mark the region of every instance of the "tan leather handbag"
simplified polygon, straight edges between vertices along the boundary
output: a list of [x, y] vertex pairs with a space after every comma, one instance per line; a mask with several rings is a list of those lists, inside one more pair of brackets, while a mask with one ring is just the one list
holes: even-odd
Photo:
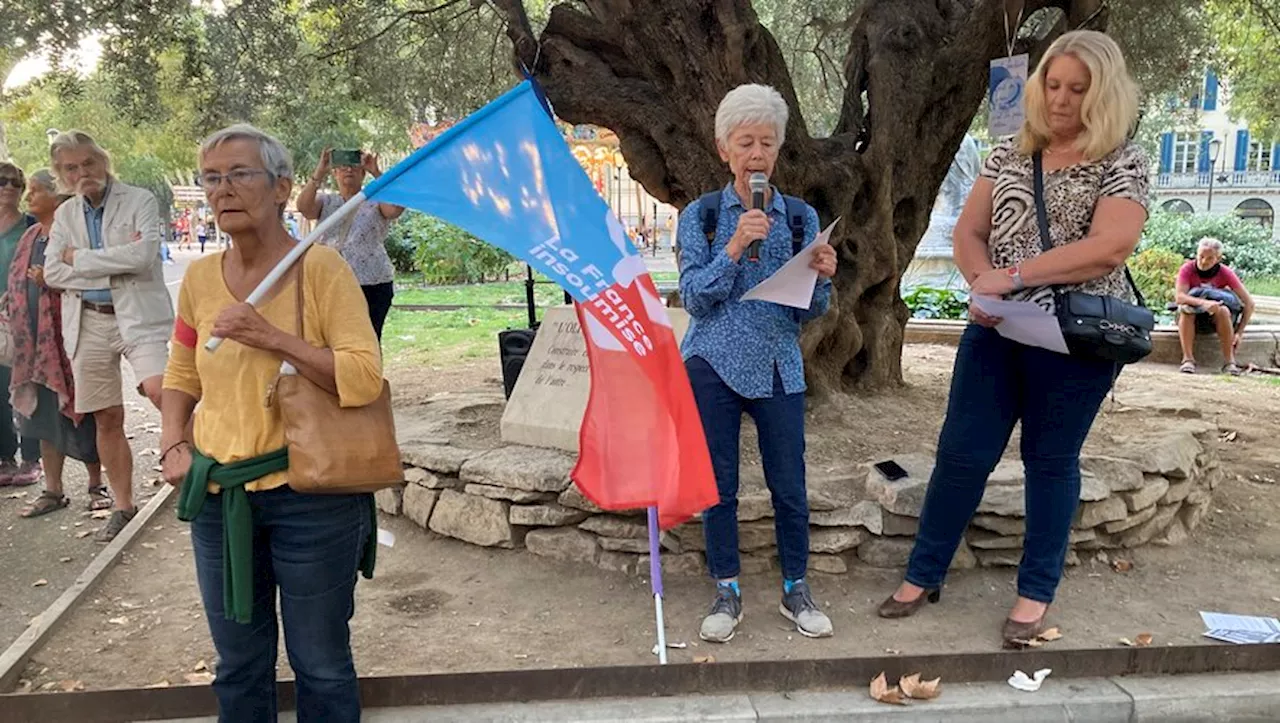
[[[267, 403], [279, 404], [289, 456], [288, 485], [297, 492], [312, 494], [344, 494], [367, 493], [402, 483], [404, 478], [392, 411], [390, 385], [384, 380], [381, 394], [374, 402], [362, 407], [341, 407], [338, 398], [301, 375], [281, 373], [275, 380]], [[298, 260], [297, 291], [297, 335], [304, 340], [304, 255]]]

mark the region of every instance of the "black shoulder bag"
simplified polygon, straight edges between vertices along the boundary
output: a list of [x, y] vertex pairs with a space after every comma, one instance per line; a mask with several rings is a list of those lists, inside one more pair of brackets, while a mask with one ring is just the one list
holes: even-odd
[[[1155, 317], [1146, 304], [1126, 265], [1125, 274], [1138, 302], [1134, 305], [1113, 296], [1091, 294], [1078, 291], [1065, 291], [1059, 285], [1053, 288], [1056, 312], [1068, 349], [1072, 355], [1127, 364], [1136, 363], [1152, 352], [1151, 333], [1155, 324]], [[1042, 249], [1046, 253], [1053, 248], [1045, 203], [1042, 154], [1038, 151], [1033, 154], [1034, 178], [1034, 195]]]

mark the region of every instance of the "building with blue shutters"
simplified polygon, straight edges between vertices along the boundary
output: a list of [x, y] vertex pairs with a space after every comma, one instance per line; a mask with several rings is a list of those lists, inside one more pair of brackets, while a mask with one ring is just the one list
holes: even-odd
[[1280, 206], [1280, 139], [1253, 137], [1245, 121], [1233, 121], [1229, 116], [1229, 93], [1211, 69], [1207, 73], [1201, 92], [1189, 101], [1200, 110], [1193, 125], [1169, 129], [1161, 134], [1158, 173], [1155, 186], [1155, 196], [1158, 205], [1168, 211], [1199, 214], [1235, 214], [1270, 229], [1274, 238], [1280, 238], [1280, 229], [1276, 228], [1275, 215]]

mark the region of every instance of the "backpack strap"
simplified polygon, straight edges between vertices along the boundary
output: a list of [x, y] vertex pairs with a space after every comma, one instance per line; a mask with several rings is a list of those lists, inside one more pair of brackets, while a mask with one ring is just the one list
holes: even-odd
[[719, 208], [722, 191], [713, 191], [703, 195], [698, 200], [703, 232], [706, 237], [709, 246], [714, 244], [718, 223]]
[[788, 226], [791, 231], [793, 256], [797, 255], [803, 247], [807, 212], [807, 204], [802, 199], [788, 195], [784, 196]]

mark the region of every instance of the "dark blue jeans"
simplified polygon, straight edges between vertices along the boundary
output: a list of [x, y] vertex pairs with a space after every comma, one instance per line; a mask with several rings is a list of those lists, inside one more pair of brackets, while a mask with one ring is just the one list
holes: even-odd
[[1021, 453], [1026, 475], [1025, 492], [1026, 530], [1018, 580], [1018, 595], [1045, 603], [1052, 602], [1062, 574], [1070, 529], [1078, 505], [1081, 485], [1079, 463], [1080, 450], [1099, 409], [1113, 383], [1117, 369], [1114, 363], [1069, 356], [1012, 342], [992, 330], [971, 324], [962, 335], [956, 358], [946, 419], [939, 438], [936, 464], [929, 485], [906, 577], [908, 582], [929, 590], [940, 587], [964, 532], [981, 501], [988, 478], [1002, 456], [1017, 421], [1022, 423]]
[[706, 436], [721, 502], [702, 514], [709, 572], [714, 579], [735, 578], [740, 572], [739, 541], [737, 514], [738, 509], [740, 430], [743, 411], [749, 414], [756, 424], [765, 478], [775, 512], [775, 534], [784, 580], [796, 580], [806, 575], [809, 539], [809, 515], [805, 482], [804, 393], [785, 394], [780, 376], [775, 372], [773, 397], [750, 400], [735, 393], [703, 358], [694, 356], [685, 363]]
[[220, 496], [211, 495], [191, 526], [197, 576], [211, 635], [219, 658], [213, 688], [219, 702], [220, 723], [273, 723], [277, 720], [276, 669], [278, 637], [277, 590], [288, 658], [296, 675], [297, 719], [301, 722], [359, 722], [361, 707], [347, 625], [354, 611], [354, 585], [370, 523], [367, 497], [360, 495], [303, 495], [285, 487], [249, 494], [254, 518], [254, 604], [251, 624], [240, 624], [225, 618], [223, 603], [223, 528]]

